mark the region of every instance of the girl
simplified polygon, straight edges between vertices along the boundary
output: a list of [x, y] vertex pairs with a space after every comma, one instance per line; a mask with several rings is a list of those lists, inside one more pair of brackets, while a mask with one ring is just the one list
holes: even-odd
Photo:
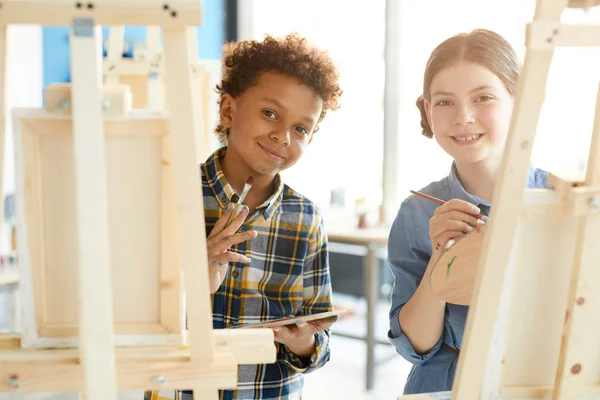
[[[405, 394], [451, 390], [463, 335], [468, 307], [444, 303], [432, 293], [428, 283], [431, 270], [443, 252], [454, 244], [454, 239], [484, 223], [475, 216], [479, 213], [488, 215], [510, 121], [519, 70], [519, 65], [515, 52], [508, 42], [496, 33], [486, 30], [477, 30], [454, 36], [441, 43], [431, 54], [424, 73], [423, 93], [416, 102], [421, 112], [421, 126], [426, 137], [433, 138], [453, 159], [449, 175], [420, 190], [425, 193], [449, 201], [442, 206], [413, 195], [404, 201], [392, 226], [389, 238], [388, 261], [395, 278], [390, 315], [390, 330], [388, 335], [398, 352], [413, 365], [404, 389]], [[547, 172], [530, 167], [528, 187], [547, 187]]]

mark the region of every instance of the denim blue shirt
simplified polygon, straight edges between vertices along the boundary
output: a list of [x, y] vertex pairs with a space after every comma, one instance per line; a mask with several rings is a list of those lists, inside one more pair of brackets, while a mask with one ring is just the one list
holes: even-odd
[[[449, 346], [455, 349], [461, 348], [468, 307], [451, 304], [446, 304], [443, 332], [435, 346], [425, 354], [417, 354], [399, 325], [398, 316], [402, 307], [414, 294], [423, 276], [431, 256], [431, 244], [429, 234], [429, 221], [438, 205], [431, 201], [412, 195], [402, 203], [390, 232], [388, 246], [388, 262], [394, 278], [390, 316], [390, 329], [388, 336], [399, 354], [413, 364], [404, 389], [404, 394], [410, 394], [451, 390], [457, 362], [457, 354], [443, 345], [444, 341]], [[455, 198], [462, 199], [479, 207], [482, 214], [489, 215], [491, 203], [466, 192], [458, 178], [455, 163], [453, 163], [449, 175], [441, 180], [432, 183], [419, 191], [446, 201]], [[547, 172], [530, 167], [527, 188], [547, 188]]]

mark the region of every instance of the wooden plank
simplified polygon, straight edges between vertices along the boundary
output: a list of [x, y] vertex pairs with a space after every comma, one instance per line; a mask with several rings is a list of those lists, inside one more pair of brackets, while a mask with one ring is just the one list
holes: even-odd
[[[273, 340], [273, 333], [271, 329], [263, 329], [243, 330], [214, 330], [214, 349], [216, 353], [232, 354], [238, 364], [264, 364], [276, 362], [276, 350]], [[74, 348], [62, 349], [21, 349], [20, 344], [20, 338], [15, 335], [2, 334], [0, 338], [0, 362], [4, 362], [8, 365], [15, 363], [64, 363], [78, 358], [78, 349]], [[162, 346], [118, 347], [114, 351], [118, 363], [139, 361], [147, 363], [158, 362], [167, 362], [189, 360], [190, 356], [190, 345]]]
[[146, 47], [152, 52], [156, 52], [161, 49], [160, 40], [160, 26], [147, 26], [146, 29]]
[[[154, 118], [132, 119], [125, 120], [104, 118], [104, 133], [106, 137], [120, 137], [143, 138], [162, 137], [168, 135], [168, 119], [164, 117], [154, 117]], [[72, 136], [72, 121], [70, 117], [66, 118], [52, 118], [43, 113], [39, 113], [39, 117], [20, 117], [23, 124], [31, 133], [40, 136], [59, 136], [68, 137]]]
[[549, 214], [527, 213], [522, 214], [518, 231], [519, 240], [515, 242], [515, 275], [512, 281], [512, 290], [508, 302], [508, 315], [505, 325], [505, 335], [506, 343], [502, 352], [502, 360], [497, 362], [502, 369], [500, 392], [505, 387], [536, 386], [549, 385], [553, 383], [558, 363], [564, 318], [572, 262], [575, 251], [576, 234], [579, 227], [578, 220], [567, 214]]
[[539, 21], [541, 22], [534, 21], [527, 27], [528, 35], [530, 39], [528, 47], [533, 48], [545, 49], [560, 46], [587, 47], [593, 47], [600, 46], [600, 25], [566, 24], [562, 24], [555, 22]]
[[[147, 109], [154, 111], [159, 111], [164, 109], [165, 99], [164, 101], [163, 81], [162, 77], [158, 71], [161, 67], [162, 62], [160, 62], [162, 58], [160, 43], [160, 31], [158, 26], [148, 26], [146, 30], [146, 46], [148, 50], [148, 53], [152, 55], [150, 67], [151, 68], [148, 74], [147, 87], [148, 92]], [[156, 57], [160, 57], [157, 61]]]
[[[118, 363], [116, 368], [117, 376], [115, 387], [121, 390], [171, 389], [178, 389], [192, 387], [211, 388], [215, 393], [218, 388], [233, 389], [237, 383], [237, 366], [234, 358], [231, 354], [223, 353], [217, 353], [210, 364], [191, 363], [188, 359], [157, 361], [149, 363], [144, 361], [123, 361]], [[32, 362], [27, 360], [17, 363], [0, 361], [0, 369], [5, 377], [18, 377], [20, 392], [45, 392], [86, 391], [86, 398], [95, 398], [97, 392], [90, 392], [86, 380], [84, 366], [78, 362], [77, 358], [64, 359], [59, 363]], [[0, 392], [16, 393], [15, 387], [11, 386], [8, 379], [1, 379], [0, 384]], [[99, 384], [107, 383], [96, 377]]]
[[[543, 386], [525, 386], [505, 387], [501, 389], [500, 393], [503, 399], [514, 399], [518, 400], [529, 399], [547, 399], [551, 397], [554, 389], [554, 385], [545, 385]], [[600, 397], [600, 385], [594, 384], [583, 387], [582, 395], [596, 398]]]
[[161, 225], [161, 232], [160, 255], [161, 259], [160, 268], [160, 324], [176, 332], [184, 330], [180, 325], [184, 324], [185, 316], [173, 311], [181, 309], [181, 274], [178, 249], [179, 241], [176, 220], [176, 210], [174, 194], [171, 136], [166, 136], [162, 138], [161, 155], [161, 185], [160, 189]]
[[[552, 50], [527, 51], [523, 70], [519, 79], [514, 108], [505, 149], [494, 193], [493, 204], [480, 261], [472, 304], [469, 310], [461, 352], [453, 387], [453, 397], [459, 400], [479, 400], [487, 370], [486, 366], [494, 332], [494, 326], [497, 318], [501, 318], [499, 309], [505, 275], [511, 258], [513, 244], [523, 203], [529, 164], [539, 116], [543, 102], [547, 78], [553, 54]], [[502, 346], [496, 346], [489, 358], [493, 364], [501, 359]], [[546, 9], [545, 13], [553, 13], [556, 9]], [[543, 10], [536, 9], [536, 14], [543, 14]], [[500, 336], [499, 345], [503, 341]], [[499, 371], [493, 373], [498, 375]]]
[[2, 24], [0, 27], [0, 103], [0, 226], [3, 226], [4, 206], [4, 182], [3, 178], [4, 172], [5, 133], [6, 119], [6, 89], [7, 59], [7, 42], [8, 30], [6, 25]]
[[[109, 27], [109, 37], [108, 41], [106, 62], [117, 62], [122, 58], [124, 47], [124, 37], [125, 27], [122, 25], [114, 25]], [[118, 77], [111, 75], [104, 75], [104, 84], [118, 84], [119, 82]]]
[[[0, 14], [0, 25], [13, 24], [69, 25], [76, 18], [93, 18], [98, 25], [158, 25], [172, 28], [193, 25], [197, 26], [202, 24], [202, 0], [171, 0], [167, 2], [163, 0], [119, 0], [83, 1], [79, 2], [71, 0], [9, 0], [3, 2]], [[168, 4], [168, 8], [164, 8], [166, 2]]]
[[[560, 355], [552, 400], [566, 400], [579, 399], [583, 394], [586, 381], [591, 379], [596, 380], [598, 376], [590, 376], [587, 370], [591, 368], [592, 357], [590, 351], [589, 344], [595, 340], [594, 330], [591, 329], [592, 321], [598, 321], [597, 315], [600, 304], [600, 271], [598, 267], [600, 263], [600, 246], [598, 246], [598, 232], [600, 232], [600, 213], [584, 215], [578, 232], [576, 249], [567, 302]], [[589, 186], [600, 186], [600, 87], [599, 85], [596, 101], [595, 116], [586, 175], [585, 184]]]
[[181, 260], [187, 300], [187, 318], [189, 330], [188, 337], [191, 348], [192, 361], [205, 363], [212, 359], [212, 311], [209, 292], [206, 236], [200, 174], [195, 154], [195, 142], [200, 123], [196, 105], [198, 93], [192, 85], [191, 63], [195, 54], [188, 44], [189, 36], [184, 28], [174, 30], [164, 29], [163, 35], [167, 84], [167, 96], [172, 138], [173, 153], [172, 158], [177, 206]]
[[111, 249], [109, 241], [109, 230], [107, 184], [107, 168], [101, 104], [101, 64], [102, 52], [101, 41], [102, 37], [100, 27], [95, 24], [92, 36], [79, 36], [70, 32], [71, 56], [73, 114], [73, 137], [75, 168], [77, 232], [79, 283], [79, 336], [80, 356], [83, 369], [86, 397], [90, 400], [100, 400], [115, 399], [117, 386], [114, 351], [113, 314], [113, 298], [110, 269], [111, 257]]

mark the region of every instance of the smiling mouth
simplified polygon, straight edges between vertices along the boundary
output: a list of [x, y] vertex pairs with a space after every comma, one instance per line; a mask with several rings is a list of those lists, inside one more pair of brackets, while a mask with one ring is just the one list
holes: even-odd
[[279, 160], [285, 160], [285, 157], [279, 153], [273, 150], [269, 149], [265, 147], [260, 144], [258, 144], [261, 149], [269, 156], [274, 159]]
[[484, 134], [475, 134], [468, 136], [452, 137], [453, 140], [458, 142], [462, 144], [467, 144], [472, 143], [478, 140]]

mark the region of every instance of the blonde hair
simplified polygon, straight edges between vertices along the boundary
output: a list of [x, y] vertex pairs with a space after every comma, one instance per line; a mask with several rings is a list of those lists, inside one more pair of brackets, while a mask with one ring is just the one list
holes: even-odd
[[459, 61], [466, 61], [478, 64], [486, 68], [496, 75], [504, 84], [509, 93], [514, 97], [519, 73], [519, 62], [513, 47], [501, 36], [493, 31], [482, 29], [478, 29], [467, 33], [461, 33], [447, 39], [436, 47], [431, 54], [425, 68], [423, 86], [423, 94], [417, 99], [416, 104], [420, 111], [422, 134], [430, 139], [434, 136], [427, 120], [424, 104], [424, 99], [431, 100], [430, 87], [433, 79], [442, 69], [446, 68]]

